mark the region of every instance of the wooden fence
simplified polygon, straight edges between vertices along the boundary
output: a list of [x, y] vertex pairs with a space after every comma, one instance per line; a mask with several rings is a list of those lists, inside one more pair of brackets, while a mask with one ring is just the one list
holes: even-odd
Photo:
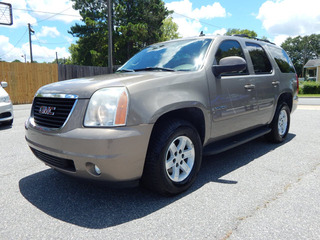
[[[6, 90], [9, 94], [11, 99], [14, 104], [21, 104], [32, 103], [33, 98], [36, 92], [40, 87], [50, 83], [56, 82], [69, 79], [90, 76], [99, 75], [108, 73], [108, 69], [104, 67], [80, 66], [70, 65], [44, 64], [34, 63], [16, 63], [0, 62], [0, 81], [5, 81], [9, 84]], [[120, 66], [116, 66], [116, 68]]]
[[14, 104], [22, 104], [31, 103], [36, 92], [41, 86], [58, 81], [58, 66], [55, 64], [24, 63], [15, 63], [0, 62], [0, 81], [5, 81], [8, 83], [8, 87], [5, 89], [9, 94], [11, 99]]
[[97, 75], [108, 74], [109, 72], [107, 67], [86, 66], [71, 65], [58, 65], [59, 79], [59, 81], [67, 80], [68, 79], [79, 78], [84, 77]]

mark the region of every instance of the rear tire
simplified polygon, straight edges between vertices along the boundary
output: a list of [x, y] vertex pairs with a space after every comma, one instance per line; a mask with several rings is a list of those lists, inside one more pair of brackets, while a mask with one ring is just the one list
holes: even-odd
[[150, 140], [142, 180], [142, 185], [163, 195], [173, 195], [178, 194], [188, 189], [194, 182], [201, 165], [202, 155], [202, 145], [201, 140], [197, 131], [189, 122], [182, 120], [169, 120], [155, 127]]
[[290, 123], [290, 110], [287, 104], [283, 103], [278, 106], [273, 120], [270, 125], [271, 129], [270, 133], [266, 135], [266, 138], [270, 141], [274, 143], [280, 143], [284, 141], [289, 131]]

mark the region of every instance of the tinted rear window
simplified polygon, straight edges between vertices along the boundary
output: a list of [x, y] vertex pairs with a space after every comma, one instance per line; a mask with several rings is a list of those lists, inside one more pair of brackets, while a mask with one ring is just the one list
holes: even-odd
[[295, 73], [295, 70], [293, 65], [290, 59], [287, 54], [283, 49], [272, 46], [268, 46], [269, 49], [278, 66], [279, 67], [281, 72], [286, 73]]
[[253, 43], [246, 42], [246, 45], [250, 55], [253, 65], [254, 70], [256, 74], [270, 74], [272, 71], [272, 67], [268, 57], [266, 53], [262, 47], [260, 45]]

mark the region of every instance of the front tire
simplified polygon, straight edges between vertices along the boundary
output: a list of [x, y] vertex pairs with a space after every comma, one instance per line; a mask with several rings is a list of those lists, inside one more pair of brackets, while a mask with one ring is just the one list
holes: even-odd
[[284, 141], [289, 131], [290, 123], [290, 110], [287, 104], [283, 103], [278, 106], [273, 120], [271, 124], [270, 123], [271, 130], [272, 131], [268, 134], [266, 136], [269, 141], [276, 143], [280, 143]]
[[202, 145], [201, 140], [197, 131], [189, 122], [182, 120], [170, 120], [156, 126], [152, 134], [149, 145], [142, 180], [142, 184], [148, 188], [163, 195], [173, 195], [178, 194], [188, 189], [195, 180], [201, 165], [202, 155]]

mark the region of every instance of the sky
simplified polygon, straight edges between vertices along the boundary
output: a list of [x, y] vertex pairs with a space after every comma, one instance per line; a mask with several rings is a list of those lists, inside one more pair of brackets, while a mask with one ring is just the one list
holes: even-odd
[[[170, 10], [174, 10], [173, 19], [179, 26], [178, 32], [181, 37], [197, 36], [202, 31], [207, 35], [218, 34], [223, 35], [229, 28], [246, 29], [255, 31], [259, 37], [266, 37], [271, 41], [279, 45], [288, 37], [293, 37], [314, 34], [320, 34], [320, 0], [314, 0], [238, 0], [164, 0], [166, 7]], [[18, 60], [23, 61], [30, 61], [29, 37], [28, 30], [28, 23], [30, 23], [33, 30], [32, 40], [33, 60], [39, 62], [51, 62], [55, 60], [57, 54], [59, 58], [68, 58], [70, 55], [68, 49], [72, 43], [76, 43], [77, 39], [67, 32], [76, 23], [81, 23], [81, 17], [78, 12], [72, 8], [72, 2], [68, 0], [0, 0], [0, 2], [11, 3], [13, 10], [13, 25], [9, 26], [4, 25], [0, 25], [0, 60], [9, 61]], [[0, 21], [5, 21], [1, 11], [3, 5], [0, 5]]]

